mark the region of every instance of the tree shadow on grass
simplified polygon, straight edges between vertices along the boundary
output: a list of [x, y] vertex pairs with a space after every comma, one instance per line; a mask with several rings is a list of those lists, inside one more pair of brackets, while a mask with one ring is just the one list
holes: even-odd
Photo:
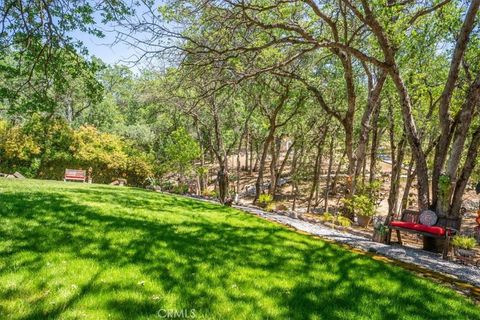
[[[57, 192], [20, 192], [0, 194], [0, 202], [7, 205], [0, 209], [0, 221], [9, 225], [2, 232], [10, 242], [8, 250], [0, 250], [0, 258], [12, 263], [18, 259], [17, 253], [31, 253], [35, 258], [23, 262], [21, 266], [34, 276], [46, 267], [45, 255], [59, 253], [94, 262], [99, 268], [81, 288], [79, 292], [62, 303], [60, 307], [45, 309], [40, 306], [25, 317], [31, 319], [44, 317], [57, 318], [64, 312], [74, 309], [84, 298], [109, 295], [102, 306], [118, 318], [130, 319], [141, 315], [155, 317], [158, 310], [174, 305], [176, 309], [193, 308], [208, 318], [236, 318], [240, 314], [249, 314], [249, 318], [287, 318], [296, 319], [327, 318], [395, 318], [403, 315], [421, 318], [477, 318], [480, 313], [451, 291], [429, 283], [399, 268], [352, 253], [336, 246], [293, 233], [286, 229], [237, 211], [192, 200], [134, 191], [130, 193], [130, 189], [109, 190], [96, 188], [71, 188]], [[146, 275], [153, 284], [141, 287], [130, 278], [111, 282], [101, 282], [99, 278], [112, 270], [124, 270], [135, 267], [134, 277]], [[5, 291], [0, 300], [10, 300], [15, 293]], [[100, 208], [89, 206], [90, 202], [112, 205]], [[138, 215], [134, 211], [139, 208], [149, 211], [148, 215]], [[162, 295], [155, 300], [143, 298], [154, 296], [159, 291]], [[0, 268], [0, 274], [13, 271]], [[74, 195], [79, 201], [71, 201]]]

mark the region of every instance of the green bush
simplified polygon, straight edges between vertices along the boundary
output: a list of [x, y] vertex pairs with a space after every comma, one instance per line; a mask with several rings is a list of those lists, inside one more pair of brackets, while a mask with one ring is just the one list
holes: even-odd
[[368, 197], [375, 204], [380, 202], [381, 198], [381, 192], [382, 182], [379, 180], [375, 180], [370, 183], [366, 183], [357, 187], [356, 195], [362, 195]]
[[336, 217], [332, 214], [328, 212], [325, 212], [321, 217], [322, 220], [326, 222], [334, 222], [335, 218]]
[[206, 197], [217, 197], [217, 192], [214, 190], [204, 189], [206, 190], [204, 190], [202, 195]]
[[185, 194], [188, 192], [189, 188], [187, 184], [181, 183], [176, 184], [170, 181], [164, 181], [160, 183], [161, 190], [167, 192], [178, 194]]
[[382, 223], [377, 223], [376, 225], [375, 223], [374, 229], [378, 234], [382, 235], [386, 235], [388, 233], [389, 229], [387, 226]]
[[332, 214], [333, 213], [325, 212], [321, 217], [321, 219], [325, 222], [329, 222], [343, 227], [347, 227], [351, 226], [352, 222], [351, 220], [346, 217]]
[[160, 187], [162, 191], [170, 192], [173, 189], [174, 185], [172, 182], [167, 180], [168, 181], [160, 181]]
[[265, 206], [265, 211], [269, 212], [273, 212], [275, 209], [275, 203], [271, 202], [269, 203]]
[[373, 199], [368, 196], [364, 195], [355, 195], [349, 198], [343, 200], [345, 206], [349, 211], [359, 215], [371, 217], [375, 215], [375, 204]]
[[92, 167], [93, 182], [100, 183], [109, 183], [115, 179], [120, 178], [126, 179], [129, 185], [143, 185], [147, 177], [153, 176], [155, 171], [154, 162], [154, 156], [134, 146], [132, 142], [114, 134], [101, 132], [91, 126], [83, 126], [77, 129], [70, 128], [64, 120], [55, 118], [48, 120], [44, 119], [39, 116], [34, 116], [22, 125], [14, 125], [0, 119], [0, 171], [10, 173], [17, 171], [30, 178], [62, 180], [66, 168], [87, 170]]
[[152, 176], [145, 178], [145, 186], [152, 187], [152, 188], [160, 185], [160, 180]]
[[272, 203], [273, 199], [272, 195], [268, 194], [261, 194], [258, 199], [257, 202], [258, 205], [262, 207], [266, 207], [270, 204]]
[[180, 194], [184, 194], [188, 193], [189, 187], [187, 184], [178, 184], [178, 185], [173, 187], [171, 191], [173, 193]]
[[476, 239], [472, 237], [467, 236], [463, 236], [459, 235], [461, 236], [455, 236], [452, 241], [452, 245], [455, 247], [462, 249], [469, 250], [473, 249], [476, 245]]
[[352, 223], [352, 221], [346, 217], [342, 216], [338, 216], [337, 219], [337, 223], [339, 226], [346, 227], [350, 227]]

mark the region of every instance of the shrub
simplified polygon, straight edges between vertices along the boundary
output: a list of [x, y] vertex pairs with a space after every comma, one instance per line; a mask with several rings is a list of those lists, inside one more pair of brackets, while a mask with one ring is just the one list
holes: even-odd
[[214, 190], [205, 189], [202, 194], [203, 196], [208, 197], [216, 197], [217, 195], [216, 191]]
[[166, 180], [168, 181], [161, 181], [160, 183], [160, 187], [162, 191], [171, 192], [174, 187], [174, 184], [170, 181]]
[[476, 245], [476, 239], [472, 237], [467, 236], [463, 236], [459, 235], [461, 236], [455, 236], [452, 241], [452, 245], [455, 247], [462, 249], [469, 250], [473, 249]]
[[178, 194], [186, 194], [188, 192], [189, 188], [190, 187], [186, 184], [178, 184], [178, 185], [173, 187], [171, 191], [172, 192]]
[[265, 207], [265, 211], [269, 212], [273, 212], [275, 209], [275, 204], [272, 202], [268, 203]]
[[76, 161], [84, 167], [93, 167], [94, 175], [97, 173], [120, 175], [120, 172], [126, 171], [128, 157], [124, 150], [125, 146], [124, 140], [118, 136], [107, 133], [99, 132], [95, 127], [87, 126], [83, 126], [74, 132], [74, 143], [70, 148]]
[[275, 208], [276, 206], [276, 210], [281, 211], [288, 211], [289, 208], [283, 203], [276, 203]]
[[160, 181], [156, 178], [152, 176], [150, 176], [145, 179], [145, 185], [152, 188], [160, 185]]
[[272, 195], [268, 194], [261, 194], [258, 199], [257, 201], [258, 205], [262, 207], [267, 207], [271, 202], [272, 204], [273, 199]]
[[128, 179], [129, 183], [133, 185], [138, 185], [143, 184], [148, 177], [152, 177], [154, 174], [154, 157], [151, 155], [140, 151], [131, 147], [127, 149], [127, 166], [124, 174]]
[[381, 235], [385, 235], [387, 234], [389, 230], [387, 226], [385, 225], [380, 221], [374, 223], [374, 228], [375, 232], [376, 232]]
[[208, 167], [202, 166], [204, 167], [200, 166], [196, 168], [196, 172], [200, 177], [204, 177], [208, 175], [209, 170]]
[[326, 222], [333, 222], [335, 220], [335, 216], [332, 214], [328, 212], [325, 212], [321, 217], [322, 220]]
[[325, 222], [329, 222], [343, 227], [347, 227], [351, 226], [352, 222], [351, 220], [346, 217], [332, 214], [333, 213], [325, 212], [321, 217], [321, 219]]
[[114, 134], [102, 132], [91, 126], [85, 126], [75, 129], [71, 128], [63, 119], [55, 118], [47, 120], [35, 114], [28, 121], [21, 125], [14, 125], [0, 119], [0, 171], [5, 172], [19, 171], [27, 177], [62, 180], [65, 168], [76, 169], [84, 169], [93, 168], [93, 181], [99, 183], [108, 183], [117, 178], [125, 178], [130, 185], [142, 185], [147, 177], [153, 176], [155, 171], [155, 156], [138, 148], [131, 141]]
[[343, 200], [345, 206], [349, 211], [353, 212], [358, 215], [366, 216], [370, 217], [375, 214], [375, 204], [373, 200], [369, 197], [365, 195], [355, 195], [350, 198]]
[[346, 217], [342, 216], [338, 216], [337, 219], [337, 223], [338, 225], [343, 227], [347, 227], [351, 226], [352, 222], [351, 220]]
[[382, 182], [379, 180], [375, 180], [370, 183], [366, 183], [362, 185], [358, 186], [356, 194], [359, 195], [367, 196], [374, 204], [378, 204], [381, 200], [381, 192]]

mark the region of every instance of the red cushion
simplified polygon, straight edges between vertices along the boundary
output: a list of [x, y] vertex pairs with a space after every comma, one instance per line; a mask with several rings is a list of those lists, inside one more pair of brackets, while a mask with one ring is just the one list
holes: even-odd
[[395, 227], [399, 227], [407, 229], [430, 233], [439, 236], [444, 236], [446, 232], [444, 228], [436, 226], [428, 226], [412, 222], [396, 221], [392, 221], [390, 225]]
[[63, 178], [67, 179], [71, 179], [74, 180], [72, 179], [82, 180], [86, 178], [83, 176], [66, 176]]

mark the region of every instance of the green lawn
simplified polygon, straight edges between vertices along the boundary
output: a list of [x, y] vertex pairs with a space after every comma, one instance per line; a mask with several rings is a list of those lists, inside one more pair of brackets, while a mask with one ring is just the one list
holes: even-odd
[[454, 291], [420, 278], [398, 267], [386, 264], [282, 227], [236, 210], [178, 197], [169, 196], [137, 189], [59, 182], [21, 181], [0, 179], [0, 319], [15, 319], [159, 319], [168, 312], [183, 312], [198, 319], [434, 319], [480, 319], [480, 309]]

